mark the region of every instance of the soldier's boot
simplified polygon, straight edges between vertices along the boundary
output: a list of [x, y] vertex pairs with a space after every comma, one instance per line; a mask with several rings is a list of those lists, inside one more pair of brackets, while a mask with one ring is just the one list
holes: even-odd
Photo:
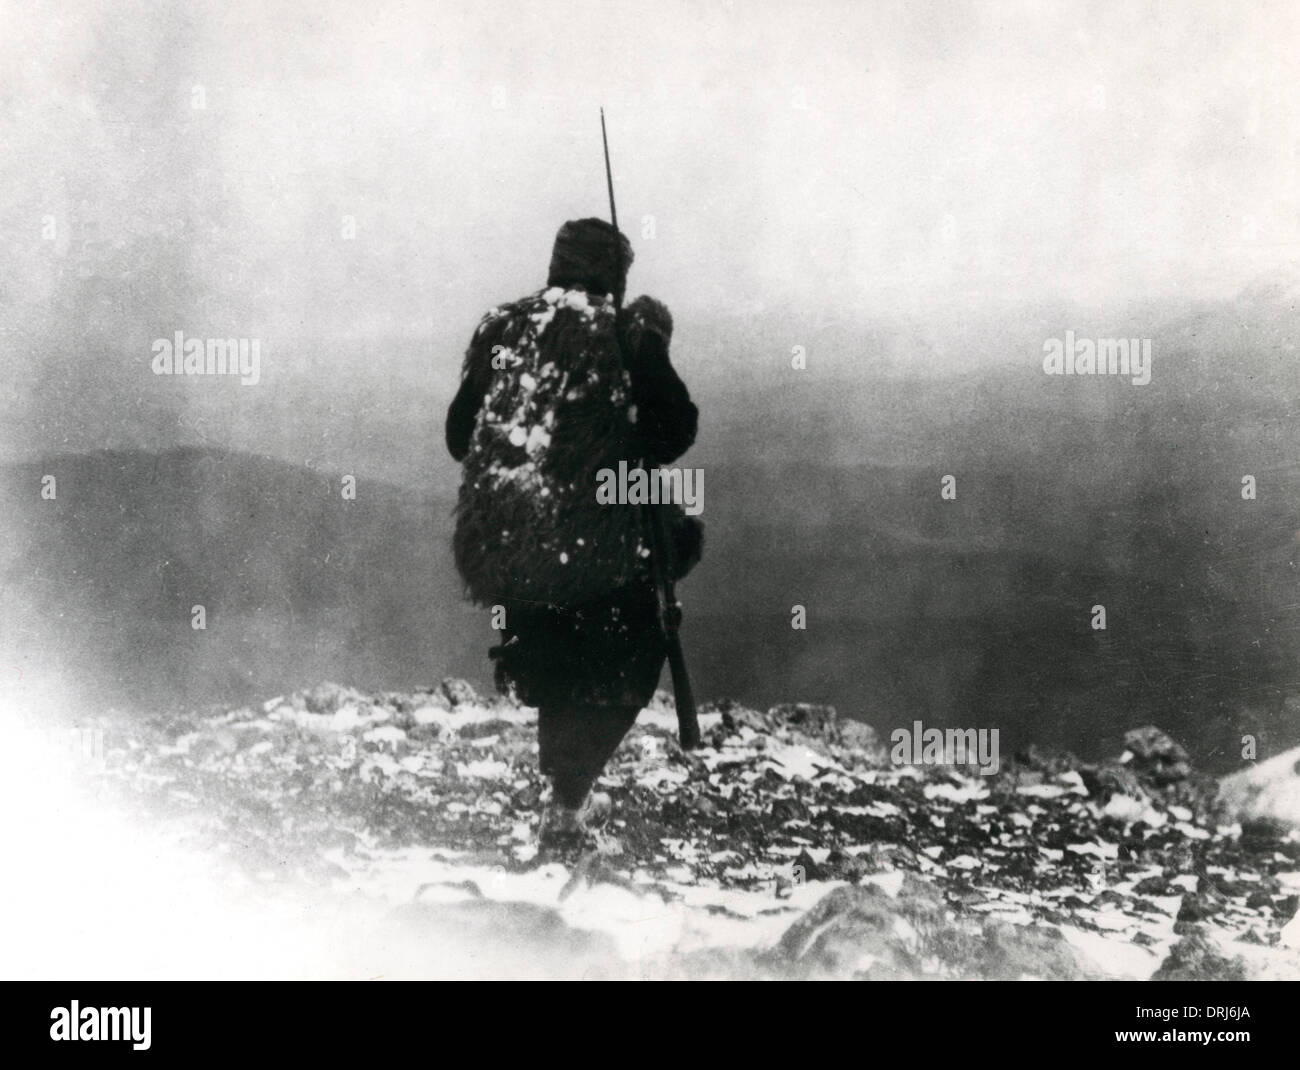
[[565, 806], [554, 794], [543, 811], [538, 836], [539, 847], [546, 849], [556, 849], [587, 846], [594, 842], [594, 833], [608, 822], [612, 807], [610, 797], [604, 793], [590, 792], [579, 807]]

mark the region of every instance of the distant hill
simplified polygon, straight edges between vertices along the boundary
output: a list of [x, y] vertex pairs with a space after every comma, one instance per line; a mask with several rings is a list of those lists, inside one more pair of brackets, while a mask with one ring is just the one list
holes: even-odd
[[[386, 685], [398, 678], [415, 684], [433, 678], [469, 644], [475, 621], [488, 634], [479, 616], [461, 603], [449, 553], [451, 502], [361, 477], [353, 501], [342, 498], [340, 478], [261, 457], [220, 450], [178, 449], [159, 454], [131, 451], [68, 455], [0, 469], [0, 505], [10, 529], [0, 562], [6, 596], [0, 623], [5, 651], [37, 671], [52, 659], [93, 701], [137, 709], [245, 700], [328, 675]], [[57, 499], [41, 500], [41, 480], [46, 473], [57, 478]], [[206, 607], [206, 631], [191, 629], [191, 606]]]
[[[726, 406], [701, 404], [715, 427], [688, 460], [706, 469], [706, 559], [686, 585], [688, 635], [716, 692], [756, 703], [798, 697], [831, 703], [885, 731], [918, 716], [953, 725], [999, 725], [1016, 742], [1049, 741], [1095, 755], [1135, 719], [1151, 720], [1180, 735], [1209, 765], [1239, 762], [1241, 735], [1250, 731], [1271, 754], [1300, 739], [1300, 373], [1296, 365], [1296, 313], [1263, 299], [1245, 299], [1193, 315], [1135, 311], [1128, 320], [1077, 325], [1079, 336], [1154, 336], [1153, 379], [1146, 387], [1112, 378], [1050, 378], [1041, 369], [1041, 341], [1071, 324], [1063, 314], [1047, 312], [1010, 339], [1003, 363], [954, 376], [905, 378], [882, 374], [876, 354], [864, 353], [860, 375], [845, 374], [843, 360], [796, 373], [768, 361], [741, 375], [734, 362], [706, 367], [696, 394], [726, 396]], [[791, 632], [790, 606], [808, 606], [809, 629]], [[956, 476], [957, 500], [940, 500], [940, 478]], [[1107, 608], [1106, 632], [1089, 627], [1090, 609]], [[1244, 475], [1257, 480], [1257, 500], [1241, 498]], [[759, 344], [738, 325], [737, 351]]]
[[[1030, 310], [1000, 363], [948, 376], [902, 374], [896, 340], [884, 333], [860, 337], [861, 362], [818, 360], [823, 348], [854, 345], [849, 327], [824, 324], [806, 372], [790, 371], [778, 325], [768, 316], [681, 338], [680, 359], [702, 413], [700, 442], [681, 462], [705, 469], [705, 560], [680, 588], [686, 611], [684, 637], [699, 696], [765, 704], [796, 699], [829, 703], [885, 732], [913, 721], [1003, 729], [1005, 746], [1049, 742], [1094, 757], [1113, 748], [1122, 729], [1149, 720], [1177, 735], [1207, 768], [1232, 768], [1244, 731], [1259, 736], [1262, 757], [1300, 741], [1300, 374], [1295, 367], [1295, 316], [1266, 293], [1182, 317], [1133, 312], [1122, 322], [1074, 325], [1095, 334], [1155, 335], [1152, 383], [1045, 376], [1040, 340], [1069, 326], [1066, 310]], [[209, 448], [64, 454], [0, 469], [0, 506], [10, 531], [0, 550], [0, 650], [10, 665], [72, 681], [94, 702], [147, 707], [242, 702], [333, 678], [362, 688], [411, 687], [449, 673], [487, 683], [492, 636], [484, 615], [464, 603], [448, 552], [456, 471], [434, 434], [441, 408], [400, 389], [397, 407], [366, 401], [387, 422], [370, 453], [350, 439], [358, 463], [416, 472], [400, 451], [419, 451], [432, 493], [360, 477], [356, 502], [342, 499], [338, 472], [328, 474], [254, 454]], [[329, 423], [304, 413], [265, 432], [283, 442], [321, 438]], [[190, 606], [207, 606], [207, 631], [190, 629]], [[40, 478], [57, 476], [58, 500], [41, 501]], [[790, 629], [794, 604], [808, 608], [808, 630]], [[956, 476], [957, 499], [941, 500], [940, 478]], [[1108, 610], [1104, 633], [1088, 625], [1095, 604]], [[1241, 499], [1244, 474], [1257, 478], [1257, 500]], [[971, 344], [987, 348], [997, 340], [974, 331]]]

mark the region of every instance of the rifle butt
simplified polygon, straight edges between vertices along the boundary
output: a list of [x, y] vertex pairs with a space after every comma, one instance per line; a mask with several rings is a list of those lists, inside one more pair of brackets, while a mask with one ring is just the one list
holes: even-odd
[[701, 735], [695, 701], [678, 635], [674, 631], [669, 637], [668, 657], [674, 692], [679, 732], [679, 744], [684, 751], [694, 750], [700, 745]]

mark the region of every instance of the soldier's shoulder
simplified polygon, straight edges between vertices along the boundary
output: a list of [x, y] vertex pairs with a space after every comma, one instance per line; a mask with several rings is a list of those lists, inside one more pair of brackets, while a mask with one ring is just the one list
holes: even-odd
[[476, 336], [481, 336], [504, 324], [521, 317], [535, 314], [546, 305], [556, 303], [557, 295], [565, 293], [562, 289], [555, 287], [547, 287], [529, 294], [510, 302], [503, 302], [493, 306], [484, 313], [476, 331]]
[[673, 317], [665, 304], [647, 295], [642, 295], [626, 306], [625, 313], [630, 326], [642, 331], [649, 331], [659, 335], [666, 342], [670, 341], [673, 333]]
[[477, 337], [486, 333], [494, 326], [508, 320], [519, 313], [521, 301], [505, 302], [493, 306], [486, 310], [482, 316], [475, 333]]

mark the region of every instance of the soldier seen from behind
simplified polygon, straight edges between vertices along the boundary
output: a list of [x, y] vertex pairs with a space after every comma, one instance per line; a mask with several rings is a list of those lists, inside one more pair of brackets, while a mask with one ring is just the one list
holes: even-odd
[[503, 642], [491, 650], [498, 689], [539, 710], [539, 764], [551, 783], [538, 836], [543, 847], [581, 846], [609, 814], [609, 798], [592, 790], [603, 768], [655, 691], [667, 651], [651, 565], [646, 510], [666, 508], [671, 579], [679, 579], [699, 560], [703, 527], [679, 507], [597, 503], [598, 473], [643, 461], [648, 468], [672, 463], [694, 443], [698, 412], [668, 356], [673, 321], [666, 307], [644, 296], [617, 313], [634, 253], [625, 237], [599, 218], [566, 222], [557, 234], [545, 289], [487, 312], [471, 339], [463, 364], [461, 385], [448, 413], [446, 435], [450, 454], [464, 465], [454, 539], [455, 561], [471, 599], [504, 611]]

